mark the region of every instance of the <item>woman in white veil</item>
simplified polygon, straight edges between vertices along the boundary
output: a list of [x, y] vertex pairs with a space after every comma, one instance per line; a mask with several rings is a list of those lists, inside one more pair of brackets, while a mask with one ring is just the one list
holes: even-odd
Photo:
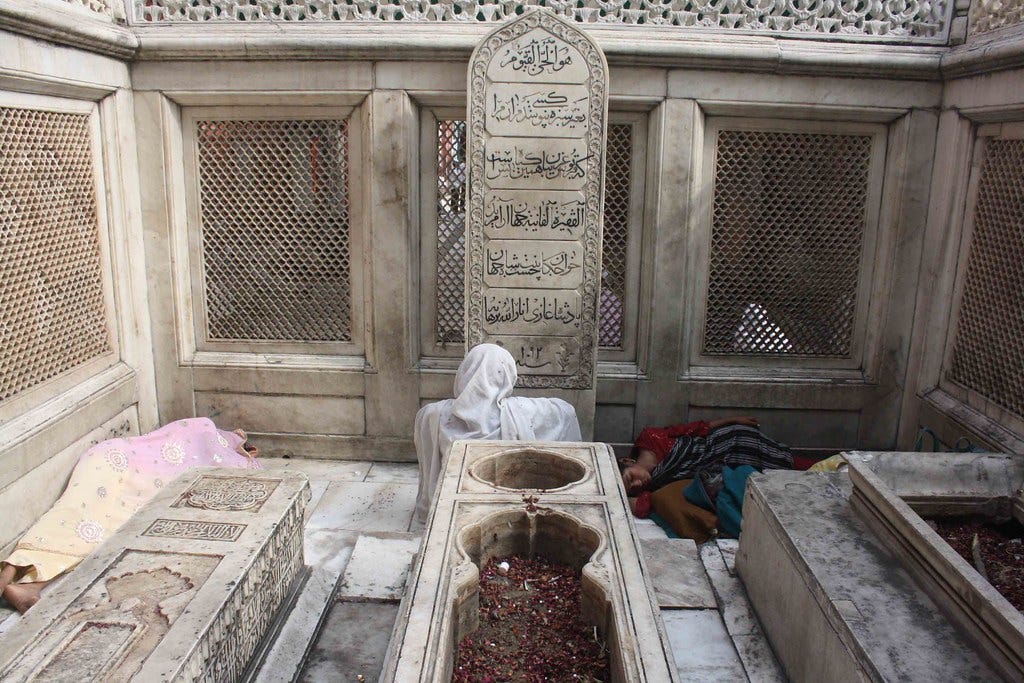
[[455, 378], [454, 390], [455, 398], [432, 403], [420, 409], [416, 417], [414, 436], [420, 475], [416, 511], [417, 519], [425, 520], [439, 476], [452, 443], [460, 439], [488, 439], [554, 441], [580, 441], [581, 433], [574, 408], [562, 399], [511, 397], [517, 378], [516, 362], [507, 350], [494, 344], [480, 344], [470, 350], [460, 365]]

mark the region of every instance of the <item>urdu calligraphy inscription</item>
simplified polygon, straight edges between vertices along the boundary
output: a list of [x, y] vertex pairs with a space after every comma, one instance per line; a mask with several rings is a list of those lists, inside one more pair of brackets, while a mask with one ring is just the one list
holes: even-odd
[[563, 137], [567, 135], [583, 135], [588, 118], [590, 102], [589, 92], [584, 86], [563, 84], [533, 84], [527, 85], [507, 84], [502, 90], [490, 93], [487, 102], [487, 131], [494, 135], [513, 135], [524, 134], [540, 137]]
[[583, 141], [556, 139], [525, 140], [521, 138], [495, 137], [485, 142], [485, 170], [484, 179], [494, 188], [527, 188], [569, 190], [581, 189], [585, 184], [591, 157], [587, 152]]
[[529, 287], [535, 282], [544, 282], [559, 288], [576, 288], [582, 283], [582, 247], [578, 242], [550, 241], [490, 240], [486, 248], [485, 283], [494, 286], [516, 286]]
[[491, 341], [506, 347], [516, 360], [522, 386], [593, 389], [597, 338], [596, 318], [600, 277], [601, 219], [607, 110], [607, 65], [601, 51], [581, 30], [544, 9], [527, 13], [490, 34], [475, 51], [470, 63], [469, 148], [470, 201], [467, 217], [467, 345]]
[[489, 238], [533, 240], [531, 239], [567, 239], [578, 240], [582, 237], [585, 224], [586, 204], [582, 192], [564, 191], [540, 191], [509, 190], [505, 191], [491, 191], [488, 195], [484, 212], [483, 234]]
[[245, 530], [247, 525], [196, 520], [157, 519], [141, 534], [144, 536], [191, 539], [196, 540], [219, 541], [235, 542]]
[[489, 288], [484, 297], [484, 329], [491, 333], [513, 333], [525, 327], [535, 334], [558, 336], [571, 336], [580, 327], [581, 309], [580, 295], [573, 290], [546, 290]]
[[[539, 10], [518, 20], [510, 22], [487, 37], [482, 46], [487, 52], [486, 76], [491, 82], [510, 83], [553, 83], [586, 84], [591, 75], [592, 64], [583, 51], [600, 50], [580, 31], [563, 21], [562, 26], [569, 26], [577, 33], [571, 36], [555, 24], [557, 20], [549, 13]], [[499, 34], [503, 35], [496, 41], [492, 40]], [[580, 37], [584, 43], [576, 42]]]
[[238, 511], [257, 512], [270, 497], [281, 480], [240, 477], [220, 477], [202, 476], [193, 483], [172, 507], [188, 507], [218, 511]]

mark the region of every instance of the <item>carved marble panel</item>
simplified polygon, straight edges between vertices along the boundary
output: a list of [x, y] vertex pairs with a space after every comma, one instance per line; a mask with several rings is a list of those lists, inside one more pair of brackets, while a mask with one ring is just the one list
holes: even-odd
[[494, 289], [488, 289], [484, 297], [484, 331], [494, 334], [517, 334], [531, 336], [573, 336], [581, 326], [581, 297], [575, 290]]
[[126, 680], [137, 674], [146, 660], [192, 600], [221, 560], [220, 556], [128, 550], [106, 569], [85, 592], [80, 594], [56, 617], [53, 627], [34, 643], [21, 662], [21, 669], [32, 671], [31, 677], [46, 680], [67, 679], [71, 673], [79, 680], [114, 678]]
[[579, 371], [579, 341], [571, 337], [546, 338], [515, 336], [493, 336], [492, 342], [507, 349], [514, 357], [520, 374], [536, 374], [562, 376], [572, 376]]
[[157, 519], [142, 535], [172, 538], [186, 538], [199, 540], [232, 542], [237, 540], [245, 529], [247, 525], [193, 520], [167, 519]]
[[227, 477], [212, 476], [198, 478], [172, 507], [189, 507], [207, 510], [228, 511], [245, 511], [258, 512], [278, 485], [279, 480], [239, 477], [235, 476]]
[[580, 240], [583, 235], [586, 217], [586, 201], [584, 193], [576, 191], [545, 190], [541, 191], [511, 190], [490, 190], [485, 198], [483, 225], [484, 237], [491, 239], [543, 240]]
[[210, 469], [190, 471], [169, 485], [30, 610], [16, 628], [0, 636], [0, 681], [52, 680], [127, 680], [158, 681], [239, 680], [303, 567], [302, 523], [310, 488], [304, 474], [272, 475], [252, 470], [241, 471]]
[[969, 29], [969, 36], [973, 38], [999, 29], [1024, 23], [1024, 3], [1004, 0], [972, 0], [968, 11]]
[[484, 142], [484, 170], [482, 177], [488, 188], [503, 189], [580, 190], [586, 184], [589, 170], [593, 168], [601, 155], [589, 153], [585, 140], [534, 138], [521, 137], [492, 137]]
[[578, 242], [558, 241], [489, 240], [485, 252], [485, 266], [484, 283], [496, 287], [506, 287], [575, 289], [582, 283], [583, 248]]
[[[543, 20], [538, 24], [527, 26], [527, 31], [519, 30], [496, 46], [493, 59], [487, 59], [486, 76], [491, 82], [518, 83], [557, 83], [584, 84], [590, 76], [586, 57], [581, 50], [587, 48], [550, 31], [549, 26]], [[518, 22], [510, 22], [507, 28], [514, 26]]]
[[466, 339], [468, 346], [505, 337], [516, 357], [522, 386], [590, 390], [594, 385], [597, 302], [600, 281], [601, 221], [607, 110], [607, 66], [601, 51], [581, 30], [545, 9], [526, 13], [487, 36], [472, 55], [469, 74], [468, 146], [470, 199], [467, 216]]
[[554, 137], [581, 138], [585, 136], [590, 104], [589, 90], [583, 84], [558, 84], [552, 83], [530, 84], [510, 84], [500, 89], [492, 90], [486, 102], [487, 132], [497, 136]]

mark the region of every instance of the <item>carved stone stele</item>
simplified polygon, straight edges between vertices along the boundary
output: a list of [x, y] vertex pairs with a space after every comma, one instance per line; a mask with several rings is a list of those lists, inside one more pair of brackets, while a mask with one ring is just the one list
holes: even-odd
[[95, 552], [55, 585], [15, 628], [0, 637], [0, 680], [232, 681], [240, 679], [303, 568], [303, 513], [310, 494], [305, 475], [208, 468], [190, 471], [165, 488]]
[[490, 33], [473, 52], [468, 75], [469, 105], [468, 109], [469, 207], [467, 214], [466, 333], [467, 347], [486, 341], [505, 346], [516, 360], [522, 387], [586, 390], [594, 388], [598, 301], [601, 273], [601, 231], [608, 94], [608, 68], [602, 51], [580, 28], [548, 11], [537, 8]]

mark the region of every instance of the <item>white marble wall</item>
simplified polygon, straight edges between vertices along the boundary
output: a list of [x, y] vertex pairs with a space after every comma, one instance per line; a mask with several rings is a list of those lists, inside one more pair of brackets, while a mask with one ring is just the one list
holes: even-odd
[[[148, 217], [147, 264], [152, 288], [168, 294], [152, 301], [161, 412], [170, 419], [197, 411], [228, 415], [244, 428], [265, 435], [272, 447], [308, 454], [356, 457], [371, 442], [380, 446], [370, 457], [408, 457], [411, 420], [421, 402], [450, 396], [454, 360], [433, 357], [421, 344], [420, 289], [434, 286], [416, 267], [425, 247], [418, 239], [424, 208], [415, 200], [421, 149], [420, 109], [465, 104], [465, 62], [282, 61], [193, 62], [145, 61], [133, 65], [144, 209]], [[635, 229], [641, 232], [637, 303], [632, 355], [599, 364], [597, 438], [626, 442], [640, 426], [735, 413], [755, 413], [778, 438], [809, 447], [894, 443], [923, 219], [918, 207], [926, 203], [940, 83], [886, 79], [849, 79], [635, 67], [611, 68], [611, 111], [638, 112], [649, 130], [643, 214]], [[350, 163], [361, 180], [362, 209], [354, 214], [353, 233], [361, 235], [362, 305], [366, 311], [360, 354], [327, 358], [302, 354], [198, 354], [184, 341], [195, 300], [177, 288], [185, 255], [178, 250], [194, 226], [180, 191], [181, 120], [190, 107], [214, 105], [257, 107], [287, 102], [300, 107], [349, 106], [363, 129]], [[699, 306], [697, 266], [707, 238], [702, 210], [709, 185], [699, 172], [706, 160], [705, 127], [736, 116], [763, 121], [765, 126], [867, 125], [878, 131], [888, 156], [882, 178], [883, 198], [871, 280], [857, 336], [863, 339], [864, 353], [843, 369], [818, 362], [767, 361], [709, 365], [688, 350], [694, 342], [693, 322]], [[245, 94], [237, 92], [238, 83], [254, 83]]]
[[[984, 141], [994, 139], [1021, 139], [1024, 129], [1019, 122], [1024, 116], [1024, 68], [950, 79], [945, 83], [939, 121], [923, 255], [923, 268], [918, 288], [912, 345], [908, 363], [907, 391], [904, 395], [899, 443], [902, 448], [910, 448], [921, 425], [932, 428], [949, 447], [965, 436], [973, 445], [999, 452], [1024, 452], [1024, 416], [1015, 415], [976, 393], [949, 380], [948, 375], [962, 288], [971, 240], [971, 227]], [[1016, 380], [1008, 378], [1011, 386], [1020, 386]]]
[[[421, 201], [425, 111], [464, 111], [468, 54], [488, 26], [361, 25], [350, 29], [255, 26], [243, 38], [230, 28], [136, 27], [27, 15], [17, 0], [3, 0], [0, 13], [12, 30], [0, 42], [0, 89], [96, 101], [101, 115], [112, 211], [117, 229], [113, 253], [122, 359], [111, 371], [62, 392], [42, 413], [33, 409], [0, 426], [0, 462], [16, 463], [10, 484], [126, 408], [136, 407], [140, 429], [183, 416], [208, 414], [254, 433], [266, 452], [384, 460], [411, 459], [411, 420], [421, 403], [449, 396], [456, 360], [425, 346], [423, 292], [432, 290], [421, 235], [431, 207]], [[945, 337], [954, 283], [947, 274], [959, 250], [956, 203], [966, 190], [973, 126], [1022, 118], [1024, 71], [1008, 69], [1024, 56], [1024, 37], [1011, 35], [989, 49], [831, 43], [729, 35], [665, 35], [655, 29], [592, 29], [610, 62], [611, 115], [638, 119], [644, 132], [643, 201], [638, 220], [629, 351], [603, 355], [598, 365], [596, 439], [626, 442], [643, 426], [737, 413], [757, 415], [769, 433], [794, 445], [886, 448], [912, 439], [918, 423], [940, 424], [962, 404], [916, 398], [938, 384], [942, 355], [931, 340]], [[708, 135], [716, 124], [738, 117], [771, 127], [819, 128], [869, 127], [885, 145], [877, 227], [857, 330], [859, 354], [846, 365], [800, 360], [710, 363], [694, 351], [702, 305], [701, 274], [707, 249]], [[345, 110], [351, 123], [353, 309], [359, 312], [351, 350], [323, 355], [307, 348], [206, 351], [197, 347], [192, 331], [197, 302], [189, 284], [196, 254], [188, 246], [198, 227], [189, 198], [184, 122], [196, 107], [228, 107], [237, 112]], [[82, 46], [66, 48], [27, 34]]]
[[[139, 206], [133, 105], [128, 68], [124, 62], [80, 49], [58, 46], [0, 28], [0, 106], [82, 111], [96, 117], [98, 124], [94, 131], [96, 184], [104, 285], [110, 292], [107, 309], [112, 352], [44, 382], [37, 383], [0, 405], [0, 520], [0, 551], [9, 546], [60, 494], [77, 457], [90, 445], [102, 439], [147, 431], [158, 423], [147, 290], [142, 252], [143, 234]], [[62, 331], [54, 328], [51, 333], [58, 338]]]

